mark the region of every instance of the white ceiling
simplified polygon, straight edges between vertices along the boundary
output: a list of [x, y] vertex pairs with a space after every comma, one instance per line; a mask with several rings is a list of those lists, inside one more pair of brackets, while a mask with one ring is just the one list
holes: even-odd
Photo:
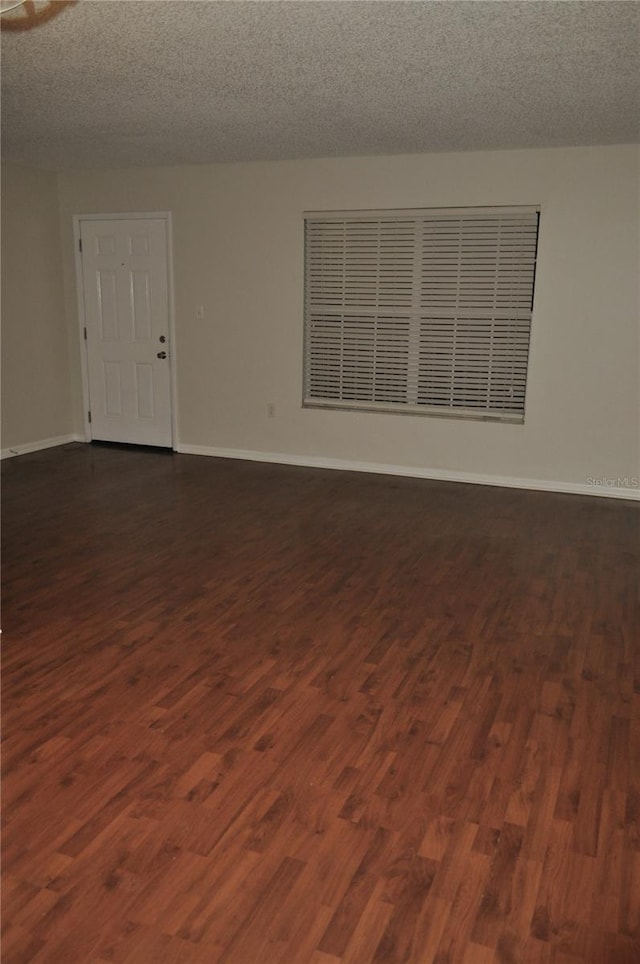
[[446, 2], [390, 0], [289, 0], [285, 2], [204, 0], [86, 0], [30, 32], [2, 34], [3, 158], [48, 169], [196, 163], [204, 162], [633, 142], [640, 139], [640, 2], [596, 2]]

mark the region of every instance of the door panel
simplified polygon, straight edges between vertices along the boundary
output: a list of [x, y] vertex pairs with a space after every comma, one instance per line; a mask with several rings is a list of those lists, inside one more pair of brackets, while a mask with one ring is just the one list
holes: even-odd
[[122, 375], [120, 363], [111, 361], [112, 362], [103, 362], [104, 382], [104, 403], [105, 414], [109, 416], [122, 416], [123, 412], [122, 399]]
[[154, 416], [154, 404], [153, 373], [151, 365], [144, 363], [137, 363], [135, 372], [136, 382], [137, 412], [139, 418], [148, 418], [152, 419]]
[[163, 219], [85, 220], [81, 222], [82, 258], [92, 439], [171, 447], [171, 406], [167, 258], [166, 224]]
[[102, 271], [98, 270], [96, 276], [98, 292], [99, 334], [101, 341], [118, 340], [119, 336], [119, 328], [117, 286], [116, 272], [110, 271]]

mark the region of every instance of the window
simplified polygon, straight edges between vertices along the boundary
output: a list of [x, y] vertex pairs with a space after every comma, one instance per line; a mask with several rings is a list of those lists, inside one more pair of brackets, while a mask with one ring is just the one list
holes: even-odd
[[305, 310], [304, 405], [375, 410], [523, 421], [538, 229], [538, 209], [519, 207], [333, 213], [308, 215], [305, 219]]

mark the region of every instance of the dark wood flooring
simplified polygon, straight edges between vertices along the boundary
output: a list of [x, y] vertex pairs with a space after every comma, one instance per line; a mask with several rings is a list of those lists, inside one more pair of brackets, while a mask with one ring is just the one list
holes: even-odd
[[628, 502], [76, 445], [4, 462], [4, 750], [3, 964], [101, 962], [240, 964], [310, 964], [536, 962], [640, 962], [640, 654], [638, 505]]

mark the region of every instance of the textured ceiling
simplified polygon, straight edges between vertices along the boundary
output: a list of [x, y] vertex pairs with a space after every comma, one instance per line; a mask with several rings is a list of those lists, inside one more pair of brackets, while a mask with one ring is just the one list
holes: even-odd
[[221, 2], [214, 0], [85, 0], [45, 25], [28, 32], [2, 34], [3, 158], [49, 169], [177, 164], [201, 162], [613, 143], [640, 140], [640, 2], [596, 2], [414, 2], [369, 0]]

